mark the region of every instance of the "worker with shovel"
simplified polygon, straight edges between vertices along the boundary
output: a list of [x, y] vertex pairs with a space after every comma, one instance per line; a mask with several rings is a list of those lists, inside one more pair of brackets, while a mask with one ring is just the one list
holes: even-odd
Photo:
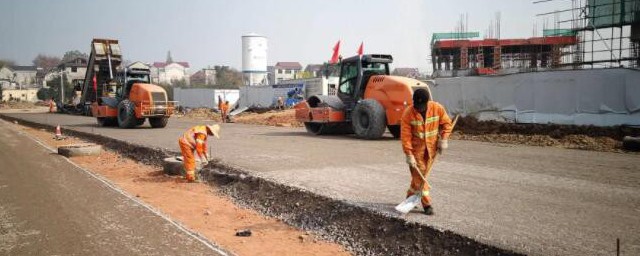
[[433, 211], [429, 194], [430, 186], [427, 180], [430, 171], [435, 159], [436, 153], [440, 153], [448, 147], [448, 139], [452, 131], [452, 121], [441, 104], [430, 100], [430, 95], [429, 91], [421, 88], [415, 91], [413, 97], [413, 105], [405, 110], [401, 120], [401, 137], [402, 147], [406, 157], [406, 161], [410, 168], [411, 176], [411, 180], [410, 187], [407, 193], [407, 198], [417, 193], [421, 193], [421, 201], [425, 214], [432, 215]]
[[179, 140], [179, 144], [183, 159], [183, 163], [186, 175], [185, 177], [187, 181], [192, 182], [196, 181], [196, 164], [194, 154], [194, 150], [204, 166], [210, 161], [210, 157], [207, 153], [207, 138], [209, 134], [219, 138], [220, 125], [198, 125], [187, 130]]

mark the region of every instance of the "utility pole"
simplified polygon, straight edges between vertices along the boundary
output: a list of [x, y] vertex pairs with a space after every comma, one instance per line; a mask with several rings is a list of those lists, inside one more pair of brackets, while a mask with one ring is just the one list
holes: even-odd
[[63, 77], [64, 71], [61, 71], [60, 74], [60, 87], [61, 97], [60, 99], [61, 105], [64, 105], [64, 88]]

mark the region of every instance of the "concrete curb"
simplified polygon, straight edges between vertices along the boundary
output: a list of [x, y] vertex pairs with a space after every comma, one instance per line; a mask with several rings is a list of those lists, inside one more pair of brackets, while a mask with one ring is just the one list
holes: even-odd
[[[201, 172], [204, 180], [216, 185], [224, 193], [235, 199], [239, 204], [248, 206], [268, 216], [272, 216], [301, 229], [315, 232], [326, 239], [339, 243], [358, 255], [523, 255], [512, 251], [476, 241], [468, 237], [406, 220], [400, 217], [383, 214], [361, 206], [315, 194], [311, 192], [251, 175], [244, 171], [230, 166], [216, 160], [204, 168]], [[65, 129], [67, 134], [94, 142], [128, 157], [146, 164], [162, 166], [165, 158], [179, 153], [157, 148], [152, 148], [94, 134]], [[53, 131], [56, 127], [28, 121], [0, 114], [0, 118], [35, 128], [43, 128]]]
[[61, 146], [57, 148], [57, 153], [66, 157], [85, 156], [99, 155], [102, 151], [102, 147], [100, 145], [89, 143], [91, 144], [76, 144]]

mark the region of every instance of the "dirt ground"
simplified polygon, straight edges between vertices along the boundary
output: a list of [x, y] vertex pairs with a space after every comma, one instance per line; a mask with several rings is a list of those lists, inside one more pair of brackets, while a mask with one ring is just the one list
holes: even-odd
[[[249, 111], [238, 114], [232, 118], [233, 122], [246, 124], [262, 125], [284, 127], [302, 127], [304, 123], [298, 122], [295, 118], [295, 109], [289, 109], [287, 110], [279, 111], [273, 110], [261, 113], [251, 112]], [[196, 119], [212, 120], [218, 122], [222, 121], [221, 120], [220, 114], [213, 111], [213, 110], [205, 108], [198, 108], [192, 110], [182, 117]]]
[[279, 111], [273, 110], [263, 113], [245, 112], [238, 115], [233, 119], [236, 123], [250, 124], [263, 125], [285, 127], [303, 127], [303, 123], [296, 120], [295, 117], [295, 109], [289, 109], [287, 110]]
[[[4, 102], [0, 103], [0, 109], [32, 109], [37, 107], [38, 106], [36, 103], [28, 102], [22, 102], [11, 101], [7, 102]], [[42, 103], [39, 105], [42, 106]]]
[[[215, 187], [200, 183], [185, 183], [182, 178], [164, 175], [160, 168], [152, 167], [138, 163], [130, 159], [124, 158], [113, 152], [104, 150], [99, 156], [72, 157], [71, 160], [83, 167], [96, 173], [106, 178], [128, 193], [133, 195], [188, 227], [206, 237], [226, 250], [239, 255], [350, 255], [342, 246], [320, 240], [312, 234], [291, 227], [275, 219], [262, 216], [254, 211], [239, 207], [233, 204], [231, 200], [217, 192]], [[20, 128], [51, 147], [85, 142], [75, 138], [69, 138], [59, 141], [53, 139], [53, 134], [43, 130], [38, 130], [26, 127]], [[236, 230], [250, 229], [253, 234], [249, 237], [241, 237], [235, 236]]]
[[625, 135], [637, 135], [638, 130], [627, 127], [616, 126], [612, 127], [581, 126], [573, 125], [541, 124], [521, 124], [505, 123], [494, 121], [479, 121], [473, 117], [465, 117], [459, 119], [453, 138], [457, 139], [478, 141], [500, 143], [521, 144], [535, 146], [546, 146], [598, 151], [620, 152], [624, 152], [622, 148], [622, 140]]

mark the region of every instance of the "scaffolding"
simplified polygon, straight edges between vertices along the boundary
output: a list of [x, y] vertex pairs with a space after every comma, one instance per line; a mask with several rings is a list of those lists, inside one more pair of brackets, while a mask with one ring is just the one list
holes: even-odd
[[567, 51], [562, 52], [562, 57], [567, 56], [573, 61], [559, 65], [564, 66], [570, 66], [576, 69], [590, 68], [631, 67], [636, 68], [640, 67], [640, 0], [573, 0], [569, 1], [549, 0], [533, 1], [534, 4], [546, 4], [551, 8], [550, 4], [563, 7], [559, 10], [536, 15], [546, 19], [553, 14], [555, 30], [575, 34], [579, 40], [575, 46], [569, 47]]

